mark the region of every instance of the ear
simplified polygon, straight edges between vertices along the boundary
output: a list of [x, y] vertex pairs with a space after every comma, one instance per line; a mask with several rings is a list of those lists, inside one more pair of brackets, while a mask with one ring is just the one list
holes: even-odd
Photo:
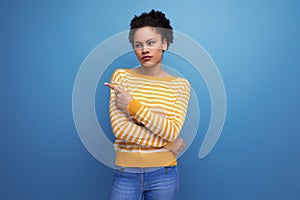
[[163, 51], [167, 50], [168, 48], [167, 41], [165, 37], [162, 41], [162, 47]]

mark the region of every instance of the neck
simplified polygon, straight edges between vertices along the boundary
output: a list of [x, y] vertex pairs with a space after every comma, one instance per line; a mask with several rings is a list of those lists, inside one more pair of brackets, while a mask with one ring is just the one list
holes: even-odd
[[142, 66], [141, 65], [138, 69], [138, 73], [145, 75], [152, 76], [160, 76], [162, 74], [163, 70], [161, 66], [162, 65], [157, 65], [155, 66], [148, 67]]

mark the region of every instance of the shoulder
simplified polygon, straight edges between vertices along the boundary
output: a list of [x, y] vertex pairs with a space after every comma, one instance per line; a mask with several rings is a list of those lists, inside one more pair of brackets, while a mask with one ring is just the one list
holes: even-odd
[[189, 81], [185, 78], [181, 77], [177, 77], [174, 81], [175, 81], [177, 85], [181, 86], [182, 89], [188, 89], [189, 90], [190, 89], [190, 85]]
[[118, 75], [127, 73], [127, 70], [129, 69], [122, 68], [118, 68], [114, 70], [112, 74], [112, 77], [114, 75]]
[[111, 77], [111, 80], [116, 80], [126, 76], [127, 71], [128, 70], [123, 68], [119, 68], [115, 70], [114, 70]]

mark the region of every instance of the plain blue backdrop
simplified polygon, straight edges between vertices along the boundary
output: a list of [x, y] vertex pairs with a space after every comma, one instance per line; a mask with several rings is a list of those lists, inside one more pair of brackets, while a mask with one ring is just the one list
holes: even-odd
[[[107, 199], [109, 187], [112, 176], [112, 170], [102, 164], [89, 153], [81, 142], [74, 125], [72, 113], [72, 91], [77, 71], [85, 58], [94, 47], [107, 38], [129, 28], [129, 22], [132, 17], [153, 8], [164, 11], [171, 20], [173, 28], [190, 36], [205, 48], [217, 65], [223, 78], [227, 94], [227, 117], [221, 137], [214, 149], [206, 158], [199, 160], [197, 155], [207, 129], [210, 116], [209, 96], [205, 90], [194, 89], [200, 94], [201, 120], [198, 134], [191, 146], [179, 160], [179, 166], [181, 178], [178, 199], [194, 199], [213, 200], [228, 199], [233, 200], [300, 199], [300, 122], [300, 92], [299, 88], [300, 60], [300, 2], [295, 0], [262, 0], [244, 1], [188, 0], [184, 1], [160, 0], [144, 1], [140, 0], [78, 1], [65, 0], [57, 1], [43, 0], [29, 1], [1, 0], [0, 5], [0, 56], [1, 60], [0, 83], [1, 90], [0, 119], [1, 126], [0, 145], [0, 199], [7, 200], [29, 199], [34, 200], [66, 200], [98, 200]], [[106, 113], [98, 112], [99, 122], [109, 131]], [[100, 87], [104, 95], [99, 103], [107, 103], [108, 91]], [[100, 80], [108, 79], [110, 70]], [[204, 82], [199, 77], [199, 85]]]

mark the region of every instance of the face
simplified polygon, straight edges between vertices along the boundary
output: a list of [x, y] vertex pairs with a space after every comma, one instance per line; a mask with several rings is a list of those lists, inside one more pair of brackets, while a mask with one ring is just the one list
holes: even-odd
[[133, 45], [134, 51], [138, 59], [142, 66], [146, 67], [150, 67], [160, 65], [162, 60], [162, 56], [163, 50], [167, 50], [167, 43], [165, 39], [162, 41], [161, 35], [157, 32], [155, 28], [151, 27], [143, 27], [137, 29], [134, 35], [133, 41]]

